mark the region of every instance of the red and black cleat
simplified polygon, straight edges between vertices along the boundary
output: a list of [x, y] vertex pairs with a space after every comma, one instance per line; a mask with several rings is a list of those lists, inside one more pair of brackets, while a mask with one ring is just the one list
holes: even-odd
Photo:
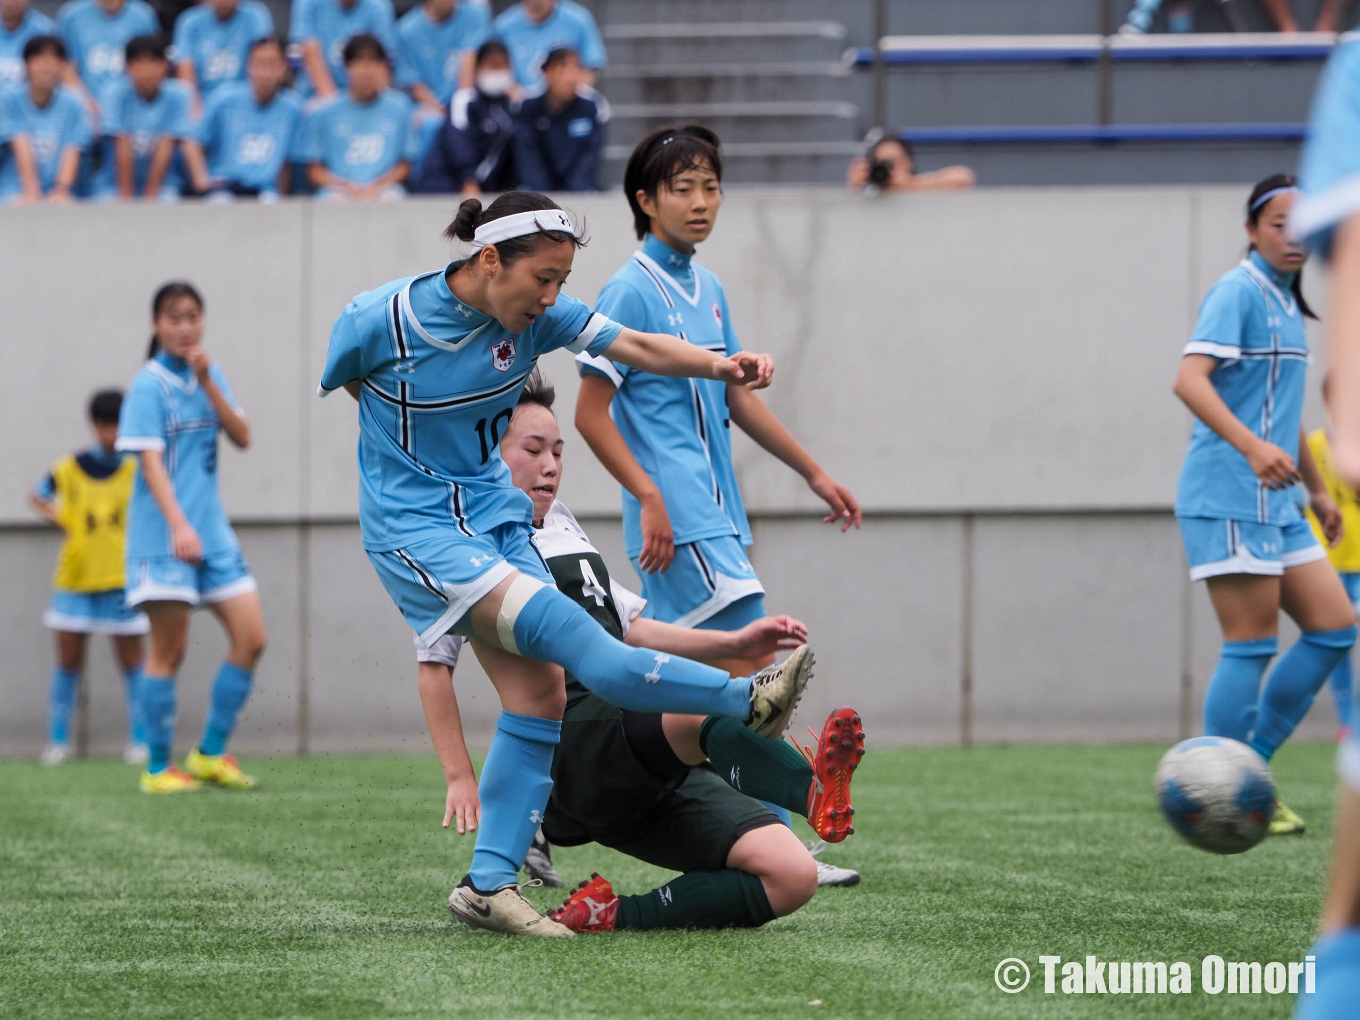
[[819, 736], [809, 728], [809, 732], [819, 740], [815, 752], [809, 746], [800, 749], [812, 768], [814, 774], [809, 793], [807, 819], [819, 837], [827, 843], [840, 842], [855, 831], [851, 821], [855, 811], [851, 803], [850, 787], [853, 774], [865, 753], [864, 732], [860, 715], [851, 708], [843, 707], [835, 710], [829, 715]]
[[619, 901], [608, 881], [594, 872], [590, 880], [584, 881], [570, 893], [562, 905], [548, 913], [549, 918], [576, 932], [605, 932], [614, 930]]

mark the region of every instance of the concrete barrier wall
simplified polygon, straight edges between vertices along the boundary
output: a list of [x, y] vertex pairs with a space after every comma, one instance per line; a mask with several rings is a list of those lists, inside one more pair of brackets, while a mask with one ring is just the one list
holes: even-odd
[[[756, 526], [755, 562], [777, 610], [802, 615], [813, 627], [823, 667], [807, 715], [847, 700], [864, 709], [882, 739], [913, 742], [1170, 739], [1194, 726], [1218, 635], [1202, 591], [1190, 591], [1169, 505], [1189, 423], [1168, 388], [1202, 293], [1242, 252], [1240, 189], [986, 190], [964, 195], [857, 197], [833, 192], [731, 192], [704, 261], [725, 280], [734, 321], [746, 347], [774, 352], [779, 366], [770, 405], [871, 511], [864, 532], [841, 537], [817, 523], [816, 501], [795, 476], [738, 436], [737, 469]], [[451, 255], [439, 234], [454, 210], [449, 201], [414, 201], [398, 207], [87, 208], [0, 212], [0, 317], [10, 369], [0, 424], [15, 440], [0, 447], [0, 620], [9, 666], [0, 677], [0, 754], [28, 754], [40, 747], [51, 638], [38, 625], [57, 539], [27, 516], [23, 496], [54, 458], [84, 441], [83, 404], [94, 387], [128, 383], [145, 353], [151, 292], [171, 276], [195, 280], [208, 300], [207, 348], [222, 364], [257, 431], [254, 448], [221, 457], [224, 496], [263, 588], [272, 639], [240, 741], [254, 752], [426, 747], [407, 633], [364, 558], [356, 528], [355, 412], [346, 398], [314, 399], [330, 323], [354, 292], [439, 265]], [[636, 582], [620, 548], [617, 489], [570, 428], [576, 375], [565, 353], [542, 362], [563, 393], [569, 466], [564, 494], [626, 584]], [[579, 254], [568, 292], [589, 301], [636, 245], [621, 200], [590, 195], [566, 203], [587, 221], [592, 244]], [[196, 619], [181, 701], [185, 740], [198, 727], [222, 637], [205, 615]], [[106, 648], [91, 658], [90, 747], [108, 751], [121, 741], [119, 698]], [[495, 715], [495, 695], [472, 661], [457, 680], [474, 743]], [[1310, 733], [1331, 727], [1321, 698]]]

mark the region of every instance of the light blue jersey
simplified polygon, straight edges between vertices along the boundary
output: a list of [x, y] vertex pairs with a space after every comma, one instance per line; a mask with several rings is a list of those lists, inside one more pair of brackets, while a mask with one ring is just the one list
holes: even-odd
[[606, 51], [595, 20], [588, 10], [571, 0], [558, 0], [551, 14], [542, 22], [533, 21], [518, 3], [495, 19], [494, 34], [506, 44], [517, 81], [526, 88], [539, 85], [543, 79], [541, 66], [549, 51], [559, 48], [570, 48], [576, 52], [583, 67], [598, 70], [606, 65]]
[[[726, 384], [718, 381], [658, 376], [600, 358], [579, 358], [581, 372], [605, 375], [618, 388], [612, 406], [615, 421], [631, 452], [661, 491], [678, 545], [726, 535], [738, 536], [745, 546], [752, 542], [745, 510], [732, 467]], [[599, 295], [599, 312], [638, 331], [672, 334], [703, 348], [730, 356], [742, 349], [732, 328], [722, 285], [714, 274], [649, 234], [642, 248], [611, 279]], [[642, 550], [640, 503], [624, 489], [623, 510], [626, 553], [635, 558]]]
[[430, 18], [422, 4], [414, 8], [401, 18], [397, 26], [396, 79], [398, 86], [408, 89], [418, 83], [427, 86], [442, 104], [448, 105], [458, 86], [459, 76], [465, 51], [476, 50], [490, 37], [492, 20], [489, 5], [483, 0], [460, 0], [452, 16], [441, 24]]
[[362, 382], [360, 401], [360, 516], [365, 549], [376, 552], [391, 551], [430, 537], [484, 534], [503, 524], [532, 522], [532, 501], [515, 486], [497, 448], [537, 358], [559, 348], [602, 354], [622, 328], [566, 294], [522, 332], [512, 336], [497, 322], [453, 297], [443, 270], [397, 281], [356, 296], [333, 325], [320, 391], [323, 395], [351, 382]]
[[[366, 33], [377, 36], [391, 56], [395, 51], [394, 24], [391, 4], [378, 0], [355, 0], [349, 7], [336, 0], [297, 0], [292, 9], [290, 35], [290, 42], [301, 43], [313, 38], [318, 41], [337, 89], [343, 90], [348, 81], [343, 59], [343, 50], [349, 39], [358, 34]], [[305, 73], [298, 77], [297, 86], [305, 98], [316, 91]]]
[[218, 88], [205, 104], [204, 114], [197, 128], [197, 137], [207, 156], [209, 176], [215, 181], [230, 182], [265, 191], [276, 191], [283, 163], [294, 158], [301, 140], [303, 117], [303, 101], [294, 91], [281, 89], [268, 104], [260, 105], [249, 82], [235, 82]]
[[160, 27], [153, 9], [145, 0], [125, 0], [117, 13], [110, 16], [95, 0], [69, 0], [58, 12], [57, 23], [59, 32], [80, 77], [89, 93], [97, 99], [124, 70], [126, 44], [136, 35], [159, 35]]
[[[1219, 361], [1209, 380], [1234, 415], [1261, 438], [1284, 449], [1297, 463], [1306, 371], [1310, 359], [1303, 314], [1289, 288], [1293, 278], [1276, 272], [1255, 252], [1223, 276], [1203, 300], [1195, 330], [1183, 353], [1208, 355]], [[1181, 472], [1175, 507], [1176, 516], [1227, 519], [1285, 527], [1301, 518], [1290, 491], [1268, 489], [1253, 472], [1244, 456], [1197, 418]]]
[[[191, 97], [188, 86], [183, 82], [171, 78], [163, 81], [155, 97], [148, 101], [139, 95], [128, 77], [121, 77], [109, 86], [101, 101], [101, 133], [104, 138], [104, 155], [95, 190], [100, 194], [114, 194], [117, 190], [115, 139], [120, 136], [129, 137], [134, 157], [134, 192], [142, 195], [156, 146], [163, 138], [170, 137], [176, 142], [193, 136], [191, 117]], [[176, 189], [182, 184], [173, 157], [163, 182], [163, 187]]]
[[370, 103], [361, 104], [347, 93], [337, 96], [309, 114], [304, 127], [299, 159], [304, 162], [323, 164], [327, 169], [347, 180], [359, 184], [367, 184], [381, 177], [403, 160], [414, 161], [419, 155], [419, 133], [412, 128], [413, 104], [407, 96], [389, 88]]
[[22, 82], [26, 75], [22, 52], [28, 40], [38, 35], [57, 35], [56, 25], [50, 18], [29, 8], [15, 30], [11, 31], [0, 21], [0, 89]]
[[22, 192], [12, 148], [5, 144], [21, 136], [29, 141], [36, 161], [40, 188], [45, 195], [53, 187], [63, 154], [72, 149], [83, 151], [90, 146], [93, 135], [89, 116], [83, 102], [73, 93], [58, 86], [46, 107], [39, 107], [33, 102], [29, 88], [23, 85], [0, 92], [0, 146], [4, 147], [0, 159], [0, 197], [8, 197]]
[[[218, 436], [220, 423], [217, 412], [186, 362], [161, 352], [147, 362], [134, 379], [122, 406], [116, 449], [138, 453], [151, 450], [161, 451], [177, 500], [188, 521], [199, 535], [205, 559], [238, 550], [238, 542], [220, 503], [217, 476]], [[129, 562], [174, 556], [168, 527], [139, 470], [130, 505], [125, 555]], [[219, 365], [210, 366], [213, 379], [228, 403], [235, 408], [236, 400]]]
[[252, 43], [274, 34], [274, 21], [268, 8], [258, 0], [241, 0], [235, 11], [227, 20], [221, 20], [208, 4], [199, 4], [184, 11], [175, 23], [173, 49], [174, 60], [192, 60], [199, 91], [205, 99], [221, 85], [244, 80], [247, 54]]
[[1292, 210], [1293, 226], [1302, 238], [1325, 254], [1329, 252], [1333, 232], [1341, 223], [1360, 212], [1360, 40], [1352, 40], [1337, 47], [1328, 62], [1313, 102], [1307, 139], [1302, 156], [1299, 177], [1300, 194]]

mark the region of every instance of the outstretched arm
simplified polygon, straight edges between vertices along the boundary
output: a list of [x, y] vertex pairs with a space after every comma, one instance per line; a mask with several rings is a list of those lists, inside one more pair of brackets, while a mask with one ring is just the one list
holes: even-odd
[[625, 327], [608, 347], [607, 358], [656, 375], [710, 379], [744, 385], [756, 390], [768, 386], [772, 378], [774, 366], [771, 355], [739, 352], [729, 358], [699, 347], [672, 335], [641, 332]]
[[806, 642], [808, 634], [805, 624], [788, 616], [776, 616], [755, 621], [739, 630], [729, 632], [686, 628], [647, 618], [637, 618], [630, 625], [624, 641], [631, 646], [649, 648], [705, 662], [715, 663], [736, 658], [744, 659], [759, 658], [772, 655], [778, 650], [795, 648]]

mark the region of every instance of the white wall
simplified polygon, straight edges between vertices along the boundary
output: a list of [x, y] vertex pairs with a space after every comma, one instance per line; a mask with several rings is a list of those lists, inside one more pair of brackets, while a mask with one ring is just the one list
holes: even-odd
[[[703, 262], [722, 276], [742, 342], [778, 359], [769, 402], [820, 459], [858, 493], [871, 515], [863, 533], [841, 537], [815, 523], [816, 501], [796, 477], [746, 441], [737, 440], [738, 474], [756, 525], [755, 559], [776, 610], [801, 613], [813, 626], [823, 666], [808, 714], [839, 700], [859, 705], [887, 739], [899, 741], [1169, 739], [1193, 724], [1218, 641], [1202, 592], [1189, 592], [1170, 504], [1189, 422], [1168, 388], [1201, 295], [1242, 253], [1240, 189], [989, 189], [966, 194], [866, 198], [825, 191], [732, 191]], [[355, 413], [346, 399], [313, 397], [331, 321], [354, 292], [440, 265], [450, 254], [439, 234], [455, 209], [451, 200], [368, 208], [324, 206], [28, 209], [0, 211], [0, 314], [8, 366], [0, 426], [13, 440], [0, 447], [0, 560], [10, 581], [0, 594], [8, 667], [0, 677], [0, 753], [29, 753], [40, 744], [50, 637], [37, 627], [56, 541], [28, 517], [23, 496], [53, 458], [84, 441], [83, 403], [95, 387], [128, 383], [145, 352], [151, 292], [166, 278], [188, 277], [206, 294], [209, 349], [225, 368], [257, 431], [251, 452], [222, 455], [223, 492], [263, 586], [273, 638], [244, 727], [243, 746], [266, 750], [419, 747], [424, 738], [405, 631], [359, 549], [355, 521]], [[612, 196], [574, 196], [566, 204], [587, 221], [592, 243], [578, 257], [569, 292], [588, 301], [635, 247], [624, 202]], [[626, 583], [634, 580], [617, 535], [617, 490], [568, 426], [570, 470], [565, 493]], [[184, 726], [195, 728], [221, 638], [203, 617], [185, 679]], [[101, 665], [92, 700], [93, 747], [119, 742], [117, 699]], [[490, 687], [459, 675], [474, 729], [495, 716]], [[562, 421], [571, 422], [575, 372], [566, 353], [543, 361], [563, 394]]]

